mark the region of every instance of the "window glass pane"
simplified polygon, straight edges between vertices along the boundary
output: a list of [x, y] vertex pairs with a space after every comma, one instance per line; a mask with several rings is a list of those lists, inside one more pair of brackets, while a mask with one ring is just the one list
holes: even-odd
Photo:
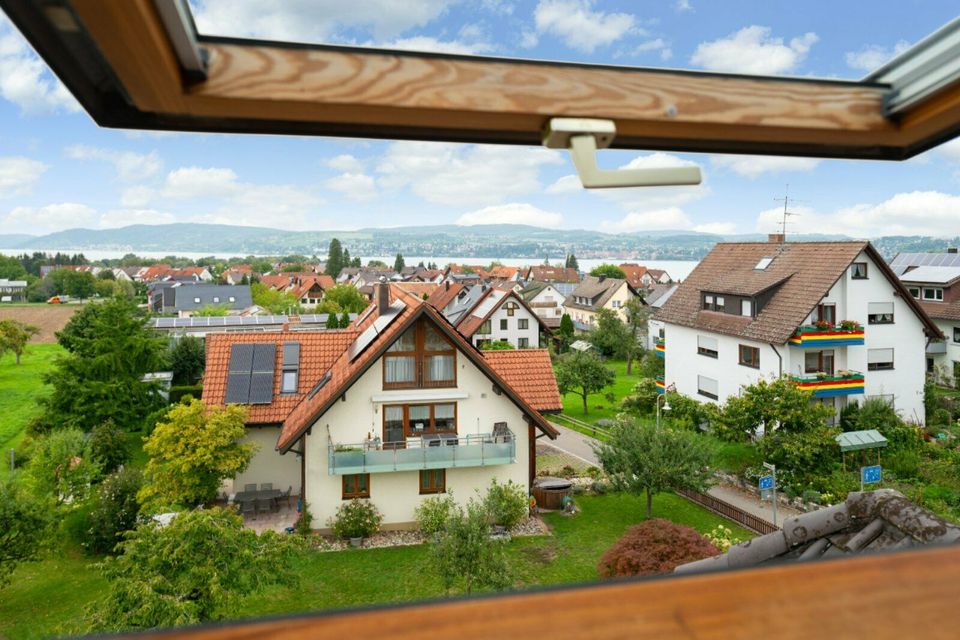
[[369, 491], [368, 485], [369, 477], [367, 474], [361, 474], [357, 476], [357, 484], [358, 492], [362, 494], [367, 494]]
[[431, 382], [454, 381], [454, 367], [455, 359], [453, 355], [437, 355], [426, 357], [426, 366], [427, 380]]
[[430, 405], [413, 405], [408, 408], [409, 422], [409, 428], [412, 433], [421, 432], [429, 428], [430, 414]]
[[344, 477], [343, 484], [344, 494], [351, 495], [356, 493], [356, 485], [355, 480], [357, 476], [353, 475], [345, 475]]
[[431, 326], [426, 326], [424, 334], [424, 348], [429, 351], [449, 350], [452, 348], [449, 344], [435, 328]]
[[752, 300], [741, 300], [741, 312], [742, 316], [746, 316], [748, 317], [752, 316]]
[[455, 411], [455, 404], [439, 404], [434, 406], [434, 419], [436, 431], [456, 432]]
[[404, 441], [403, 406], [388, 406], [384, 408], [384, 441], [389, 443], [394, 442], [400, 442]]
[[388, 351], [413, 351], [415, 348], [415, 327], [411, 327], [406, 331], [389, 347]]
[[820, 370], [820, 356], [819, 352], [807, 352], [805, 355], [805, 373], [814, 373]]
[[281, 391], [285, 393], [292, 393], [297, 391], [297, 371], [284, 371], [282, 375], [282, 386]]
[[412, 356], [393, 356], [383, 358], [385, 373], [385, 381], [388, 383], [396, 383], [413, 382], [415, 379], [415, 358]]

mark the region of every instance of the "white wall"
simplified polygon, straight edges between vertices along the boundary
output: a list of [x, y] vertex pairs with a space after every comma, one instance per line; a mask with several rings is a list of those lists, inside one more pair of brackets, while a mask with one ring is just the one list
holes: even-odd
[[[535, 296], [526, 302], [532, 307], [535, 313], [542, 317], [553, 318], [561, 318], [565, 311], [563, 304], [566, 298], [554, 288], [549, 285], [545, 287]], [[538, 307], [537, 304], [552, 304], [556, 306]]]
[[300, 461], [293, 452], [282, 455], [275, 450], [280, 431], [280, 427], [264, 426], [266, 427], [249, 426], [243, 443], [254, 443], [259, 446], [248, 469], [233, 480], [232, 487], [226, 487], [227, 491], [241, 491], [246, 483], [272, 483], [275, 489], [285, 490], [292, 486], [294, 495], [300, 495]]
[[[472, 338], [473, 344], [477, 345], [482, 340], [498, 341], [505, 340], [515, 347], [519, 347], [519, 338], [528, 338], [528, 348], [539, 348], [539, 322], [535, 314], [530, 313], [526, 308], [515, 301], [511, 297], [490, 315], [491, 333], [487, 334], [475, 333]], [[518, 305], [513, 316], [508, 316], [505, 306], [511, 301]], [[528, 329], [519, 329], [519, 319], [527, 319]], [[505, 330], [500, 328], [502, 320], [506, 320], [507, 326]]]
[[[328, 475], [327, 436], [328, 431], [334, 442], [347, 444], [363, 442], [369, 432], [382, 435], [382, 402], [373, 402], [372, 396], [409, 393], [405, 391], [385, 392], [382, 388], [382, 365], [378, 361], [346, 392], [346, 402], [338, 401], [314, 424], [311, 435], [306, 437], [306, 496], [317, 528], [326, 528], [328, 519], [333, 516], [342, 502], [342, 481], [340, 475]], [[512, 464], [482, 467], [447, 469], [446, 486], [462, 504], [488, 487], [494, 476], [502, 483], [509, 479], [524, 486], [528, 484], [528, 427], [520, 410], [504, 395], [493, 394], [491, 381], [462, 354], [457, 353], [457, 388], [469, 396], [458, 401], [458, 434], [465, 435], [491, 432], [495, 422], [506, 422], [516, 437], [516, 461]], [[371, 500], [383, 514], [385, 525], [402, 526], [415, 521], [414, 510], [421, 500], [431, 496], [419, 494], [419, 471], [371, 473]], [[436, 390], [440, 394], [448, 390]]]
[[[939, 319], [933, 320], [946, 337], [945, 344], [945, 353], [941, 353], [930, 356], [934, 358], [934, 366], [940, 369], [944, 375], [941, 381], [946, 384], [957, 384], [954, 380], [954, 362], [960, 362], [960, 342], [954, 341], [954, 332], [955, 328], [960, 328], [960, 320], [954, 321]], [[938, 375], [941, 371], [937, 371]]]

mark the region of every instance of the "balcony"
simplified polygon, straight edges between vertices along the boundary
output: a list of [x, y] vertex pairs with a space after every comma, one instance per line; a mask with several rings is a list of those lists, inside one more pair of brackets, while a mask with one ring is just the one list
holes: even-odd
[[789, 340], [789, 345], [794, 347], [822, 349], [843, 346], [856, 346], [864, 344], [864, 331], [863, 327], [854, 323], [843, 323], [842, 325], [832, 326], [820, 326], [806, 325], [799, 327], [795, 333]]
[[655, 345], [654, 350], [657, 356], [664, 358], [665, 356], [665, 338], [657, 338], [655, 341]]
[[926, 348], [926, 355], [941, 355], [947, 353], [947, 345], [945, 341], [941, 340], [934, 340], [929, 343]]
[[813, 397], [820, 398], [855, 395], [860, 395], [864, 393], [864, 376], [861, 372], [847, 371], [840, 372], [836, 375], [816, 374], [794, 375], [790, 376], [791, 381], [801, 389], [813, 392]]
[[511, 430], [505, 429], [485, 434], [471, 435], [441, 434], [406, 439], [403, 443], [382, 443], [371, 441], [355, 444], [336, 444], [328, 437], [328, 475], [406, 471], [446, 468], [491, 466], [515, 463], [516, 457], [516, 438]]
[[658, 376], [655, 380], [657, 392], [662, 394], [665, 393], [666, 387], [665, 382], [663, 376]]

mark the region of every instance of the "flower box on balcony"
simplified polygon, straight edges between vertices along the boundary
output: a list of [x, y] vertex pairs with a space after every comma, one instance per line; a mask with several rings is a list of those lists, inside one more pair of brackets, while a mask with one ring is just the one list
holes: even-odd
[[862, 373], [843, 370], [836, 375], [830, 375], [820, 372], [803, 376], [790, 376], [791, 381], [803, 390], [811, 391], [816, 398], [864, 394], [864, 377]]
[[825, 329], [820, 326], [806, 325], [799, 327], [789, 341], [790, 346], [804, 348], [827, 348], [839, 346], [855, 346], [864, 344], [864, 328], [853, 321], [844, 321], [843, 325], [831, 326], [827, 324]]

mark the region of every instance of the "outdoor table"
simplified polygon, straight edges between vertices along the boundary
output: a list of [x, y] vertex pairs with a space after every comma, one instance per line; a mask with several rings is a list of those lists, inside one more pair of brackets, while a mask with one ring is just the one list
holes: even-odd
[[269, 499], [274, 501], [274, 505], [276, 505], [276, 499], [280, 497], [283, 493], [278, 489], [272, 489], [270, 490], [242, 491], [235, 494], [234, 501], [237, 503], [241, 503], [250, 501], [254, 501], [262, 499]]

